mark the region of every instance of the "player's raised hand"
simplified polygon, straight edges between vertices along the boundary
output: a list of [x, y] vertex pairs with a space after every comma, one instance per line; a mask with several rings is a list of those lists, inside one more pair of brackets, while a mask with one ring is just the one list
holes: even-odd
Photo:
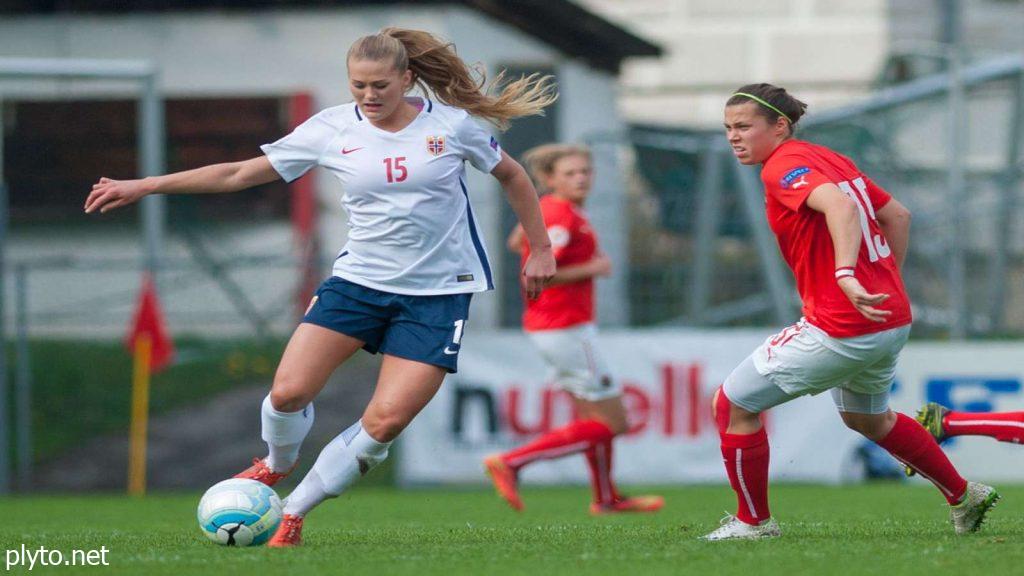
[[98, 210], [101, 214], [110, 210], [134, 203], [144, 197], [147, 193], [143, 185], [143, 180], [112, 180], [103, 176], [93, 187], [85, 202], [84, 209], [85, 213], [92, 213]]
[[554, 276], [556, 269], [555, 260], [552, 249], [548, 247], [531, 252], [523, 268], [523, 280], [527, 297], [532, 300], [537, 298], [545, 286]]
[[892, 311], [879, 309], [875, 307], [882, 303], [891, 296], [888, 294], [870, 294], [860, 283], [854, 276], [846, 276], [838, 280], [838, 284], [844, 293], [858, 311], [866, 318], [875, 322], [884, 322], [892, 313]]

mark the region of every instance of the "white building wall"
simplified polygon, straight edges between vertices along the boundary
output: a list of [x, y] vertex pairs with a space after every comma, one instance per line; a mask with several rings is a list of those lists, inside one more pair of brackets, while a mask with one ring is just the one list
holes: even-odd
[[[161, 70], [161, 87], [168, 96], [269, 95], [311, 92], [317, 110], [349, 101], [344, 58], [351, 43], [360, 36], [389, 25], [430, 30], [454, 41], [461, 56], [469, 62], [502, 63], [521, 62], [556, 67], [560, 73], [562, 139], [581, 139], [596, 129], [618, 128], [621, 124], [615, 116], [615, 81], [611, 75], [595, 72], [580, 63], [568, 61], [551, 47], [518, 30], [466, 8], [433, 6], [422, 9], [359, 8], [264, 11], [253, 14], [206, 12], [114, 16], [63, 15], [0, 18], [0, 57], [140, 59], [153, 61]], [[492, 256], [504, 249], [505, 230], [499, 229], [502, 194], [494, 179], [470, 170], [471, 197]], [[121, 84], [69, 81], [33, 83], [0, 81], [0, 93], [13, 97], [79, 97], [89, 93], [124, 94], [129, 88]], [[347, 232], [339, 200], [340, 188], [323, 172], [317, 177], [322, 245], [328, 255], [340, 248]], [[94, 243], [95, 230], [47, 235], [46, 246], [38, 246], [39, 232], [21, 238], [14, 229], [10, 257], [29, 256], [39, 251], [84, 255]], [[193, 289], [189, 300], [172, 295], [165, 298], [172, 328], [248, 332], [244, 323], [233, 325], [187, 320], [176, 312], [211, 306], [209, 295]], [[605, 204], [594, 207], [595, 218], [608, 222], [602, 233], [614, 246], [623, 243], [625, 222], [618, 220], [620, 196], [611, 193]], [[130, 258], [138, 255], [137, 231], [96, 227], [111, 237], [102, 244], [118, 247], [115, 253], [94, 254]], [[474, 299], [473, 324], [478, 328], [498, 323], [498, 298], [492, 292]], [[217, 246], [227, 253], [243, 254], [252, 248], [245, 243], [246, 231], [223, 230]], [[102, 291], [110, 278], [99, 274], [79, 281], [79, 291]], [[130, 297], [114, 319], [106, 318], [112, 326], [123, 326], [128, 320]], [[273, 302], [270, 293], [261, 298], [258, 279], [252, 283], [255, 300]], [[168, 253], [184, 255], [184, 249], [171, 242]], [[618, 168], [611, 168], [605, 182], [615, 182]], [[49, 282], [38, 282], [44, 300]], [[282, 317], [279, 327], [287, 327], [290, 320]], [[501, 266], [500, 258], [492, 257], [493, 266]]]
[[629, 0], [579, 0], [583, 5], [661, 44], [666, 50], [665, 58], [631, 61], [623, 68], [621, 109], [627, 121], [662, 125], [713, 126], [720, 124], [723, 104], [732, 90], [749, 82], [779, 83], [818, 109], [839, 105], [866, 95], [888, 52], [888, 2], [884, 0]]
[[[994, 0], [959, 0], [962, 40], [965, 49], [972, 58], [983, 58], [1001, 53], [1024, 51], [1024, 36], [1020, 33], [1024, 25], [1024, 4], [1018, 1]], [[890, 35], [892, 44], [904, 50], [911, 51], [917, 46], [933, 44], [941, 40], [943, 32], [942, 14], [936, 0], [889, 0], [891, 18]]]

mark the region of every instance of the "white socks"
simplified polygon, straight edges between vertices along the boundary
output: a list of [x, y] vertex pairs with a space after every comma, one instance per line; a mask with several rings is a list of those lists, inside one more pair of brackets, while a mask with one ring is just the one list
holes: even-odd
[[313, 425], [314, 419], [314, 410], [312, 402], [302, 410], [295, 412], [280, 412], [274, 409], [268, 393], [262, 404], [261, 412], [262, 428], [262, 439], [267, 443], [269, 451], [267, 463], [271, 470], [278, 473], [287, 472], [297, 462], [301, 445]]
[[311, 470], [284, 502], [284, 514], [303, 516], [314, 507], [326, 499], [339, 496], [353, 482], [386, 459], [391, 442], [383, 443], [377, 441], [362, 429], [360, 420], [333, 439], [322, 451]]

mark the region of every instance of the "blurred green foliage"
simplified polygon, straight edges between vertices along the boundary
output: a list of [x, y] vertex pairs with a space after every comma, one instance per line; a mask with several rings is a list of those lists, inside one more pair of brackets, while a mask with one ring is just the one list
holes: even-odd
[[[132, 359], [121, 342], [101, 341], [41, 340], [30, 341], [32, 389], [32, 425], [34, 460], [39, 461], [53, 457], [95, 436], [128, 430], [131, 394]], [[235, 387], [264, 382], [269, 384], [284, 348], [285, 340], [210, 341], [192, 337], [176, 338], [176, 356], [173, 365], [153, 376], [150, 389], [150, 417], [198, 402]], [[14, 410], [14, 355], [12, 347], [8, 351], [8, 380], [11, 393], [10, 405]]]

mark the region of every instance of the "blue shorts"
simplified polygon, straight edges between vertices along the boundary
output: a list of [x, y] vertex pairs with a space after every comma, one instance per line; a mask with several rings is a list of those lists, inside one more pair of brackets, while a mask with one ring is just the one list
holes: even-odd
[[457, 362], [464, 326], [468, 316], [471, 294], [460, 294], [421, 296], [394, 294], [359, 285], [338, 277], [331, 277], [320, 285], [302, 321], [321, 326], [363, 341], [365, 350], [374, 354], [378, 352], [442, 367], [452, 373], [457, 372]]

